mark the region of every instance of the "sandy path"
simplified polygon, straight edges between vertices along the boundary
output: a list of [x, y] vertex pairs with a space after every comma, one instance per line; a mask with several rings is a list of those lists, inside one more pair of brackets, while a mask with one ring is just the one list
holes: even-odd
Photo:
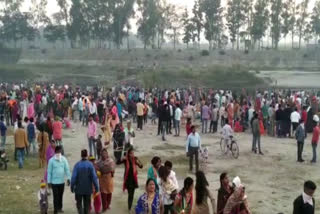
[[[320, 176], [319, 165], [310, 165], [311, 154], [310, 135], [306, 141], [303, 155], [306, 163], [300, 164], [296, 163], [296, 142], [292, 139], [281, 139], [266, 137], [262, 137], [262, 145], [264, 156], [255, 155], [250, 152], [251, 146], [251, 136], [247, 134], [236, 135], [240, 148], [240, 155], [239, 159], [235, 160], [228, 156], [221, 155], [219, 142], [219, 135], [207, 134], [202, 136], [203, 144], [209, 148], [209, 162], [205, 168], [205, 171], [210, 184], [210, 189], [216, 196], [219, 185], [219, 174], [225, 171], [229, 172], [229, 176], [232, 177], [239, 175], [246, 189], [252, 213], [261, 214], [292, 213], [292, 205], [293, 201], [302, 191], [302, 185], [305, 180], [310, 179], [316, 182], [320, 187]], [[194, 176], [188, 173], [188, 161], [185, 156], [185, 139], [184, 128], [182, 132], [184, 136], [177, 138], [169, 136], [167, 142], [163, 143], [159, 137], [156, 137], [156, 127], [149, 125], [142, 131], [138, 132], [135, 140], [136, 150], [135, 155], [140, 157], [144, 165], [143, 169], [139, 171], [139, 180], [140, 188], [136, 191], [135, 200], [142, 194], [147, 172], [150, 162], [152, 156], [157, 155], [161, 157], [163, 162], [168, 159], [173, 161], [174, 166], [180, 185], [186, 176]], [[74, 125], [75, 132], [68, 130], [64, 131], [64, 143], [66, 152], [71, 168], [80, 158], [80, 150], [87, 147], [86, 129], [78, 124]], [[127, 194], [122, 192], [123, 167], [118, 165], [115, 175], [115, 191], [113, 195], [112, 208], [108, 213], [120, 214], [127, 213]], [[76, 213], [76, 208], [74, 198], [68, 187], [65, 192], [64, 201], [64, 207], [65, 213]], [[319, 189], [316, 193], [316, 202], [320, 199]], [[316, 203], [317, 213], [320, 211], [319, 203]]]

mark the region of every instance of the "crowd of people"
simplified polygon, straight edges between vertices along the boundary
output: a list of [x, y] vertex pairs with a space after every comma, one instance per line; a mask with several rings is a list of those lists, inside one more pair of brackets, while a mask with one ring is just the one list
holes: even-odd
[[[227, 173], [222, 173], [220, 177], [221, 185], [218, 194], [217, 204], [209, 188], [209, 184], [204, 173], [199, 170], [199, 153], [202, 149], [200, 135], [207, 135], [220, 131], [227, 144], [234, 132], [252, 132], [252, 152], [262, 155], [261, 134], [281, 138], [295, 137], [297, 141], [297, 162], [303, 162], [302, 153], [307, 133], [312, 133], [313, 163], [317, 161], [317, 147], [320, 132], [319, 123], [319, 93], [312, 91], [275, 90], [271, 91], [258, 90], [253, 92], [243, 91], [228, 91], [208, 89], [180, 89], [168, 90], [152, 89], [148, 90], [135, 87], [118, 87], [107, 89], [97, 87], [84, 89], [67, 85], [41, 84], [29, 86], [22, 84], [1, 84], [0, 111], [1, 149], [5, 148], [8, 127], [13, 127], [15, 148], [14, 155], [18, 162], [19, 169], [23, 168], [26, 153], [31, 156], [38, 153], [40, 167], [46, 169], [38, 196], [42, 213], [48, 213], [48, 190], [51, 189], [53, 194], [54, 213], [62, 213], [65, 178], [75, 194], [79, 213], [88, 213], [91, 209], [98, 213], [110, 210], [114, 185], [113, 176], [118, 165], [123, 165], [125, 170], [124, 175], [123, 190], [128, 192], [128, 210], [133, 210], [138, 214], [179, 213], [207, 213], [211, 210], [218, 214], [251, 214], [244, 188], [239, 177], [234, 178], [231, 187]], [[147, 176], [146, 192], [140, 197], [134, 209], [132, 209], [135, 190], [138, 186], [138, 168], [145, 167], [134, 153], [136, 132], [142, 131], [149, 118], [158, 128], [156, 133], [164, 141], [174, 132], [175, 137], [181, 137], [181, 128], [185, 128], [186, 136], [186, 152], [190, 160], [190, 171], [193, 172], [193, 159], [195, 159], [195, 168], [196, 182], [190, 177], [185, 178], [183, 187], [179, 192], [179, 187], [172, 163], [167, 160], [163, 166], [160, 157], [153, 157]], [[88, 150], [81, 150], [81, 160], [75, 165], [71, 175], [68, 162], [64, 155], [63, 129], [72, 128], [72, 123], [80, 123], [87, 128]], [[305, 183], [305, 190], [301, 199], [295, 200], [295, 214], [308, 213], [303, 210], [312, 210], [306, 203], [314, 207], [312, 196], [316, 186], [310, 181]], [[201, 125], [201, 133], [196, 132], [198, 119]], [[111, 144], [114, 158], [110, 156]], [[211, 201], [211, 209], [207, 202]], [[133, 123], [137, 124], [135, 130]]]

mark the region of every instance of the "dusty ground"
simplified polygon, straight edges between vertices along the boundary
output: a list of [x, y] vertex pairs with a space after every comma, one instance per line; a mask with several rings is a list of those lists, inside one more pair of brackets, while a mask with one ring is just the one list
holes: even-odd
[[[222, 155], [220, 151], [219, 139], [219, 135], [207, 134], [202, 136], [203, 144], [209, 148], [210, 158], [205, 171], [210, 184], [210, 189], [216, 196], [219, 185], [219, 174], [225, 171], [229, 172], [231, 178], [238, 175], [241, 179], [246, 188], [250, 206], [253, 214], [276, 214], [281, 212], [285, 214], [292, 213], [292, 202], [302, 191], [302, 185], [305, 180], [310, 179], [316, 182], [320, 187], [320, 179], [319, 164], [311, 165], [309, 161], [311, 157], [310, 135], [306, 142], [304, 156], [306, 163], [302, 164], [296, 163], [296, 142], [292, 139], [280, 139], [265, 137], [262, 138], [262, 145], [264, 156], [255, 155], [250, 152], [251, 146], [251, 136], [248, 134], [241, 134], [236, 136], [240, 149], [240, 155], [239, 159], [235, 160], [231, 157]], [[137, 132], [137, 136], [135, 140], [136, 150], [135, 154], [140, 158], [144, 165], [143, 169], [139, 171], [139, 178], [140, 188], [136, 191], [135, 200], [142, 194], [147, 175], [147, 170], [150, 165], [151, 156], [157, 155], [161, 157], [163, 162], [166, 160], [172, 160], [180, 185], [186, 176], [195, 176], [188, 173], [188, 161], [185, 156], [185, 135], [183, 130], [183, 136], [176, 138], [170, 135], [167, 142], [163, 143], [160, 138], [156, 136], [156, 126], [148, 125], [143, 131]], [[86, 129], [77, 124], [74, 126], [75, 132], [68, 130], [64, 131], [64, 140], [66, 155], [72, 168], [76, 162], [80, 159], [80, 149], [87, 148], [86, 133]], [[122, 192], [123, 166], [118, 166], [116, 170], [115, 179], [115, 191], [113, 195], [112, 208], [109, 214], [117, 214], [128, 213], [127, 208], [127, 194]], [[66, 188], [64, 199], [64, 210], [66, 214], [72, 214], [76, 213], [76, 209], [74, 197], [68, 188]], [[33, 211], [24, 213], [37, 213], [36, 194], [37, 188], [31, 194], [35, 204], [31, 206]], [[317, 212], [320, 212], [319, 199], [319, 190], [315, 194], [317, 208]], [[31, 177], [37, 182], [41, 178]], [[3, 203], [6, 197], [1, 197]], [[4, 213], [18, 213], [9, 211]], [[31, 198], [30, 194], [26, 197]], [[3, 178], [6, 179], [5, 173]]]
[[[308, 138], [305, 145], [304, 158], [307, 162], [303, 164], [296, 163], [296, 142], [292, 139], [279, 139], [267, 137], [262, 137], [262, 144], [264, 156], [255, 155], [250, 152], [251, 144], [251, 136], [247, 134], [236, 135], [240, 148], [240, 155], [239, 159], [235, 160], [231, 157], [222, 155], [220, 151], [219, 140], [219, 135], [206, 134], [208, 135], [202, 135], [203, 144], [209, 148], [210, 157], [209, 163], [206, 167], [206, 174], [210, 184], [210, 189], [216, 196], [219, 185], [219, 174], [225, 171], [229, 172], [230, 177], [240, 176], [245, 185], [252, 212], [257, 214], [288, 213], [292, 213], [292, 203], [296, 196], [301, 193], [303, 182], [308, 179], [314, 180], [320, 187], [320, 179], [319, 164], [312, 165], [308, 162], [311, 158], [311, 152], [310, 139]], [[188, 173], [188, 161], [185, 156], [185, 133], [183, 137], [176, 138], [169, 135], [167, 143], [163, 143], [160, 138], [156, 136], [156, 126], [147, 125], [144, 131], [138, 132], [135, 140], [136, 150], [136, 154], [142, 161], [144, 165], [144, 169], [139, 171], [139, 178], [140, 188], [136, 191], [135, 200], [143, 191], [143, 187], [146, 180], [146, 171], [150, 164], [151, 157], [157, 155], [161, 157], [163, 162], [166, 160], [172, 160], [180, 185], [186, 176], [194, 176]], [[65, 131], [65, 145], [69, 161], [72, 166], [79, 160], [80, 150], [87, 147], [87, 143], [85, 139], [85, 129], [76, 124], [74, 134], [69, 131]], [[127, 213], [126, 204], [127, 194], [122, 192], [123, 167], [119, 166], [116, 171], [115, 178], [115, 191], [112, 204], [112, 210], [108, 213]], [[68, 189], [65, 195], [65, 208], [66, 213], [76, 213], [73, 196]], [[319, 193], [315, 196], [318, 202], [320, 200]], [[320, 208], [317, 202], [317, 212]]]

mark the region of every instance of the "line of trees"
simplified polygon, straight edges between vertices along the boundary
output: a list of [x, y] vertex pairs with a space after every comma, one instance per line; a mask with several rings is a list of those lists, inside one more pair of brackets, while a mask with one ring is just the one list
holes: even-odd
[[267, 38], [271, 40], [271, 48], [277, 49], [281, 40], [291, 36], [292, 48], [294, 48], [295, 39], [298, 38], [298, 48], [300, 48], [303, 42], [308, 43], [313, 39], [318, 43], [320, 32], [320, 0], [316, 0], [312, 11], [307, 11], [311, 0], [301, 0], [299, 4], [294, 0], [228, 0], [226, 7], [222, 7], [221, 0], [194, 0], [194, 6], [191, 11], [169, 3], [165, 0], [56, 0], [59, 8], [58, 12], [49, 17], [46, 12], [48, 0], [31, 0], [31, 5], [28, 12], [20, 12], [24, 0], [0, 0], [0, 40], [6, 42], [13, 42], [14, 46], [23, 41], [33, 41], [37, 38], [44, 38], [49, 42], [54, 44], [60, 40], [64, 45], [67, 40], [71, 48], [88, 47], [94, 46], [101, 49], [106, 43], [113, 44], [118, 48], [125, 46], [130, 49], [129, 35], [132, 29], [131, 22], [136, 19], [137, 35], [146, 48], [161, 49], [166, 40], [171, 40], [175, 49], [177, 43], [182, 42], [188, 47], [191, 43], [196, 47], [200, 47], [201, 39], [205, 38], [209, 45], [209, 49], [224, 48], [230, 41], [233, 49], [239, 49], [241, 43], [247, 41], [251, 49], [263, 47], [263, 41]]

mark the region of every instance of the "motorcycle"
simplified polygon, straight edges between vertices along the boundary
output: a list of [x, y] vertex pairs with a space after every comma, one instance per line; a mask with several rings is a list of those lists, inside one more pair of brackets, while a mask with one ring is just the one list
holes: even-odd
[[0, 169], [3, 168], [5, 170], [7, 170], [7, 166], [9, 161], [7, 158], [7, 157], [6, 153], [4, 149], [0, 149]]

